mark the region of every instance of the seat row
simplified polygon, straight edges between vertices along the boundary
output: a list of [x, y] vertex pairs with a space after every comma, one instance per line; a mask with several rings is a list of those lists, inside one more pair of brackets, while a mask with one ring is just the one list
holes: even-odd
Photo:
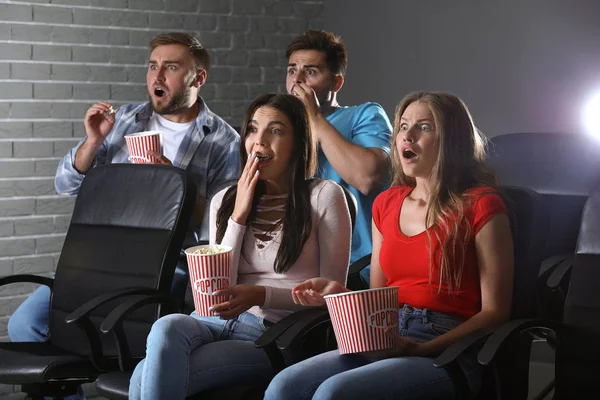
[[[54, 280], [30, 275], [18, 275], [0, 278], [0, 286], [18, 282], [31, 282], [49, 286], [52, 292], [50, 316], [50, 341], [43, 343], [0, 343], [0, 383], [20, 385], [30, 398], [63, 397], [73, 394], [81, 383], [95, 382], [100, 394], [111, 399], [126, 399], [132, 367], [144, 356], [145, 339], [154, 320], [169, 313], [189, 309], [190, 301], [170, 293], [171, 282], [194, 202], [195, 184], [184, 171], [157, 165], [114, 164], [94, 169], [86, 177], [79, 193]], [[479, 362], [487, 367], [480, 399], [526, 399], [528, 395], [528, 369], [532, 340], [543, 338], [556, 350], [555, 398], [578, 398], [585, 390], [598, 389], [599, 384], [592, 375], [600, 355], [590, 344], [600, 337], [600, 295], [596, 288], [600, 280], [600, 188], [600, 144], [589, 137], [570, 134], [525, 133], [504, 135], [492, 138], [489, 163], [497, 172], [510, 205], [515, 252], [514, 294], [511, 321], [494, 332], [476, 332], [451, 346], [435, 362], [436, 366], [447, 369], [453, 379], [458, 398], [468, 398], [470, 390], [456, 358], [463, 352], [479, 346]], [[295, 362], [336, 347], [326, 309], [308, 309], [286, 317], [271, 327], [255, 344], [267, 352], [275, 372], [284, 368], [286, 362]], [[223, 398], [263, 398], [264, 384], [215, 390], [192, 396], [198, 399]], [[349, 267], [349, 288], [361, 289], [360, 268], [369, 263], [366, 257]], [[347, 191], [346, 198], [354, 220], [356, 216], [355, 201]], [[162, 188], [157, 197], [156, 185]]]

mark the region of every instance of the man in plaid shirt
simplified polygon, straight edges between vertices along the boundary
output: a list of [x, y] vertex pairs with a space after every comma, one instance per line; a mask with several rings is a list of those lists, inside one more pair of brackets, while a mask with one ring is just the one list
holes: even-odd
[[[100, 102], [91, 106], [87, 112], [84, 120], [86, 135], [76, 147], [70, 150], [59, 164], [55, 179], [57, 193], [73, 195], [77, 193], [87, 171], [98, 165], [130, 162], [124, 135], [144, 131], [163, 131], [163, 154], [151, 153], [160, 163], [188, 170], [194, 176], [197, 186], [197, 197], [192, 226], [197, 229], [201, 223], [207, 200], [219, 190], [224, 182], [238, 177], [239, 167], [239, 134], [222, 119], [210, 111], [199, 95], [200, 89], [206, 80], [209, 69], [209, 56], [198, 40], [192, 36], [182, 33], [168, 33], [157, 36], [150, 43], [150, 57], [147, 74], [148, 103], [122, 105], [116, 112], [108, 102]], [[9, 322], [9, 336], [13, 342], [39, 342], [47, 340], [50, 290], [42, 285], [15, 312]], [[179, 284], [187, 284], [187, 270], [182, 270], [178, 265]], [[80, 390], [76, 398], [85, 398]]]

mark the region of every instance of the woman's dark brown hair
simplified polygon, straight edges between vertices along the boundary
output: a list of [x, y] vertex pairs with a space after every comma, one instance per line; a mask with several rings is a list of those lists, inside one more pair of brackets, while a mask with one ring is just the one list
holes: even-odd
[[[262, 95], [252, 102], [246, 113], [241, 130], [242, 139], [240, 143], [240, 171], [243, 170], [248, 157], [245, 146], [245, 139], [248, 133], [249, 123], [258, 109], [262, 107], [269, 107], [284, 113], [292, 125], [294, 139], [293, 152], [290, 164], [290, 190], [286, 205], [283, 221], [281, 240], [274, 266], [275, 272], [280, 273], [286, 272], [296, 261], [299, 257], [303, 247], [311, 232], [312, 224], [309, 183], [316, 170], [316, 142], [312, 131], [310, 127], [308, 114], [302, 102], [293, 95], [269, 93]], [[228, 221], [233, 213], [237, 191], [237, 184], [227, 190], [217, 215], [217, 224], [216, 240], [220, 244], [226, 231]], [[256, 208], [260, 199], [265, 193], [265, 186], [264, 181], [259, 180], [255, 190], [251, 212], [246, 223], [249, 227], [256, 218]]]

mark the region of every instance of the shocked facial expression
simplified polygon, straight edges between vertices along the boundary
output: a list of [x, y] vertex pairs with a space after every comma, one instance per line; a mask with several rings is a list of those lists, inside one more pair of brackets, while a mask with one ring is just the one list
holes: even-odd
[[247, 132], [245, 138], [245, 148], [248, 155], [255, 152], [259, 160], [259, 179], [272, 181], [280, 185], [284, 186], [289, 179], [290, 175], [290, 163], [292, 158], [294, 143], [294, 134], [292, 124], [284, 113], [272, 107], [266, 106], [262, 106], [255, 111], [248, 125]]
[[288, 63], [286, 81], [286, 87], [288, 94], [292, 94], [293, 86], [300, 82], [305, 83], [315, 91], [318, 100], [321, 105], [326, 104], [331, 99], [334, 82], [334, 76], [326, 64], [325, 54], [317, 50], [299, 50], [291, 53]]
[[198, 88], [204, 83], [206, 76], [205, 71], [197, 72], [194, 66], [192, 58], [188, 48], [178, 44], [157, 46], [151, 53], [147, 73], [147, 85], [149, 97], [153, 108], [156, 113], [166, 115], [173, 114], [195, 102]]
[[405, 175], [415, 178], [428, 178], [437, 161], [438, 155], [438, 136], [433, 115], [427, 103], [417, 101], [410, 104], [404, 111], [401, 117], [400, 122], [399, 132], [396, 137], [396, 148], [400, 157], [402, 168]]

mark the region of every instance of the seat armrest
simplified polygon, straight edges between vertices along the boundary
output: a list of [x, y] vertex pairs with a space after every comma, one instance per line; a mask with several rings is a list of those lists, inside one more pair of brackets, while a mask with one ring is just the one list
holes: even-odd
[[363, 269], [370, 264], [371, 260], [371, 254], [367, 254], [349, 266], [348, 272], [348, 276], [353, 276], [351, 275], [359, 274], [362, 270]]
[[370, 264], [371, 258], [371, 254], [367, 254], [349, 266], [347, 278], [346, 287], [352, 290], [359, 290], [368, 289], [368, 284], [363, 280], [361, 276], [361, 272], [364, 268]]
[[539, 272], [539, 276], [550, 273], [556, 268], [558, 264], [567, 259], [573, 257], [573, 253], [569, 253], [565, 254], [561, 254], [552, 256], [542, 261]]
[[310, 319], [310, 316], [324, 312], [327, 313], [326, 309], [316, 308], [311, 308], [299, 311], [298, 311], [283, 318], [272, 326], [255, 341], [255, 347], [263, 349], [267, 354], [271, 363], [275, 375], [285, 367], [285, 362], [281, 351], [278, 347], [278, 339], [289, 329], [297, 323], [305, 319]]
[[[95, 309], [108, 301], [125, 296], [151, 294], [157, 293], [157, 289], [143, 288], [125, 288], [108, 293], [102, 294], [85, 303], [68, 315], [65, 319], [66, 324], [75, 324], [84, 331], [89, 343], [92, 363], [100, 370], [105, 370], [102, 345], [99, 334], [89, 318], [89, 314]], [[119, 346], [119, 339], [117, 339], [117, 345]], [[121, 356], [119, 360], [121, 364]], [[119, 354], [121, 350], [119, 347]]]
[[303, 311], [301, 315], [298, 316], [296, 323], [289, 328], [276, 340], [277, 346], [280, 350], [286, 350], [293, 347], [308, 331], [325, 322], [330, 321], [330, 316], [328, 310], [323, 308], [315, 308], [313, 309]]
[[83, 317], [87, 317], [89, 313], [98, 307], [107, 302], [121, 297], [139, 295], [153, 295], [158, 293], [157, 289], [147, 288], [124, 288], [99, 295], [85, 303], [69, 314], [65, 319], [66, 323], [75, 323]]
[[130, 299], [118, 305], [103, 321], [100, 326], [100, 331], [106, 334], [114, 330], [118, 325], [122, 325], [123, 320], [136, 310], [147, 305], [155, 304], [176, 305], [178, 304], [179, 300], [172, 295], [159, 293], [155, 291], [154, 293], [142, 297], [138, 296], [132, 299]]
[[557, 264], [554, 267], [546, 283], [546, 284], [549, 289], [556, 290], [561, 284], [566, 277], [570, 275], [570, 271], [573, 266], [575, 258], [574, 254], [569, 256], [571, 257], [567, 257]]
[[486, 330], [477, 330], [460, 339], [447, 348], [444, 352], [435, 359], [434, 366], [438, 368], [444, 368], [457, 360], [459, 356], [469, 349], [474, 345], [481, 343], [492, 334], [493, 330], [490, 329]]
[[0, 287], [8, 284], [24, 282], [29, 283], [35, 283], [47, 286], [52, 290], [54, 281], [52, 278], [42, 276], [26, 274], [22, 274], [18, 275], [13, 275], [0, 278]]
[[123, 327], [124, 320], [133, 312], [142, 307], [153, 304], [157, 304], [176, 305], [179, 300], [175, 297], [171, 295], [154, 292], [155, 293], [141, 297], [137, 296], [122, 303], [115, 307], [103, 321], [100, 326], [100, 331], [105, 334], [113, 333], [116, 341], [119, 355], [119, 367], [124, 371], [132, 370], [136, 365], [131, 355]]
[[272, 326], [255, 341], [255, 347], [259, 348], [263, 348], [271, 344], [274, 344], [284, 332], [295, 324], [304, 319], [308, 316], [313, 315], [316, 313], [323, 312], [327, 313], [327, 309], [315, 308], [307, 308], [307, 309], [295, 312], [283, 318]]
[[483, 365], [488, 365], [492, 364], [500, 348], [514, 339], [524, 332], [530, 332], [542, 335], [546, 332], [550, 331], [555, 332], [560, 327], [560, 323], [548, 320], [534, 319], [521, 319], [508, 322], [496, 329], [485, 342], [478, 354], [478, 362]]

